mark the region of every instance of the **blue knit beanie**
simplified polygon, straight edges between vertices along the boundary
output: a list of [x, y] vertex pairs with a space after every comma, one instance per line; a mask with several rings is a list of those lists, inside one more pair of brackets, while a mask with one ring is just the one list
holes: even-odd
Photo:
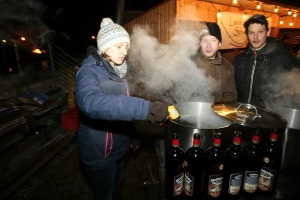
[[130, 40], [128, 32], [121, 26], [115, 23], [109, 18], [103, 18], [100, 27], [100, 29], [97, 36], [97, 42], [98, 50], [100, 54], [104, 52], [104, 51], [112, 46], [117, 44], [120, 43], [128, 43], [129, 46], [130, 44]]

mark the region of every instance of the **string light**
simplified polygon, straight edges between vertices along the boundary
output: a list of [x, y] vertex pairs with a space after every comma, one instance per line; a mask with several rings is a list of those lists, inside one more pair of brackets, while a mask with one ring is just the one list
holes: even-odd
[[297, 17], [297, 14], [295, 13], [294, 12], [293, 17]]
[[283, 19], [281, 17], [280, 22], [281, 26], [283, 23]]
[[233, 3], [236, 4], [237, 4], [237, 0], [233, 0]]
[[259, 9], [261, 8], [260, 3], [258, 1], [257, 6], [256, 8]]
[[243, 18], [244, 19], [246, 19], [247, 18], [246, 13], [245, 11]]
[[293, 14], [292, 13], [291, 9], [289, 9], [288, 14], [289, 15]]
[[278, 12], [278, 7], [276, 6], [275, 5], [274, 12]]
[[217, 17], [220, 18], [221, 16], [220, 9], [217, 14]]
[[293, 21], [291, 20], [289, 24], [289, 26], [293, 26]]

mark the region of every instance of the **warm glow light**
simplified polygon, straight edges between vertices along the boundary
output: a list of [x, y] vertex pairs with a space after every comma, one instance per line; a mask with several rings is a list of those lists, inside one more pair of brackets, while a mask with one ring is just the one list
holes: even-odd
[[243, 19], [246, 19], [247, 18], [246, 13], [243, 15]]
[[90, 37], [93, 39], [95, 39], [95, 36]]
[[292, 12], [289, 8], [288, 15], [291, 15], [292, 13]]
[[9, 68], [9, 72], [12, 72], [12, 68]]
[[237, 0], [233, 0], [233, 3], [236, 4], [237, 4]]
[[278, 8], [279, 7], [275, 6], [274, 12], [278, 12]]
[[7, 40], [2, 40], [3, 43], [7, 42], [5, 41]]
[[38, 54], [45, 53], [47, 51], [38, 49], [34, 49], [33, 48], [32, 53]]
[[297, 14], [295, 13], [294, 12], [293, 17], [297, 17]]
[[281, 18], [280, 23], [281, 24], [283, 24], [283, 20]]
[[217, 16], [219, 19], [221, 15], [220, 10], [219, 10], [217, 14]]
[[289, 24], [289, 26], [293, 26], [293, 22], [292, 20]]
[[21, 40], [24, 41], [26, 40], [25, 37], [21, 37]]
[[257, 6], [256, 8], [259, 9], [261, 8], [260, 3], [258, 1]]

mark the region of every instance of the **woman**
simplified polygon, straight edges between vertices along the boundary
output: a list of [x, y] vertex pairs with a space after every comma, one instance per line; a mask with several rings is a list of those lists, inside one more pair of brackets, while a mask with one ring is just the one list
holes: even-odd
[[153, 123], [160, 123], [167, 119], [168, 114], [166, 102], [158, 101], [152, 102], [139, 98], [129, 96], [129, 88], [125, 76], [127, 72], [127, 65], [125, 60], [130, 43], [129, 35], [123, 27], [115, 23], [109, 18], [103, 18], [97, 38], [98, 51], [94, 52], [90, 52], [77, 73], [76, 78], [77, 89], [76, 90], [76, 98], [78, 106], [81, 112], [80, 121], [80, 127], [78, 133], [78, 146], [80, 156], [91, 183], [93, 194], [93, 199], [109, 200], [113, 199], [121, 199], [121, 184], [123, 177], [124, 156], [130, 145], [132, 135], [135, 131], [130, 121], [135, 120], [147, 120]]

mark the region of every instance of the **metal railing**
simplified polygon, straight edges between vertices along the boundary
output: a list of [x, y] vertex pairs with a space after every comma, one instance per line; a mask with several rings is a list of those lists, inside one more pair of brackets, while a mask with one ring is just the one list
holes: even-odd
[[[27, 80], [31, 79], [37, 82], [41, 80], [48, 79], [52, 79], [52, 87], [60, 87], [64, 91], [75, 90], [76, 86], [75, 77], [77, 71], [81, 64], [81, 62], [70, 55], [63, 50], [46, 39], [42, 38], [43, 44], [43, 49], [38, 49], [34, 47], [38, 46], [30, 40], [22, 42], [11, 39], [5, 39], [0, 33], [1, 45], [1, 65], [0, 63], [1, 71], [1, 79], [4, 74], [4, 76], [17, 77], [18, 80]], [[1, 88], [0, 93], [5, 89], [6, 88]], [[35, 48], [35, 54], [33, 50], [34, 50]]]

